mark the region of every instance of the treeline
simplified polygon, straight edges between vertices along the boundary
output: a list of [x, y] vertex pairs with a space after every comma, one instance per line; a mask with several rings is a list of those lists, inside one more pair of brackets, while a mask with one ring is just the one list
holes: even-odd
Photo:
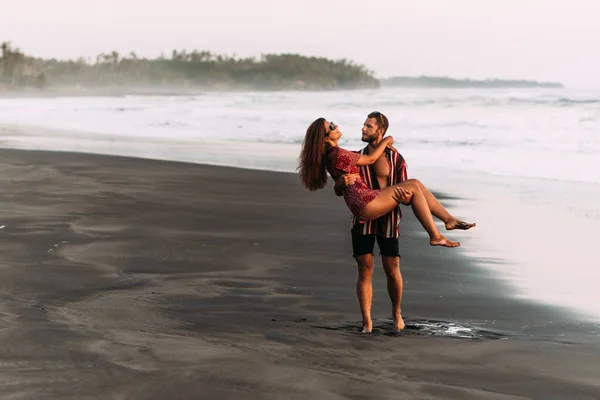
[[62, 86], [94, 88], [103, 87], [189, 87], [211, 89], [266, 89], [270, 90], [285, 89], [350, 89], [379, 87], [379, 82], [368, 69], [347, 60], [332, 60], [295, 54], [267, 54], [257, 58], [241, 58], [204, 51], [181, 51], [173, 50], [169, 57], [162, 56], [152, 59], [139, 57], [134, 53], [122, 55], [115, 51], [98, 55], [94, 60], [82, 58], [75, 60], [42, 59], [27, 55], [4, 41], [1, 45], [0, 70], [0, 89], [7, 89], [29, 87], [43, 88]]
[[405, 77], [399, 76], [380, 80], [383, 87], [417, 87], [421, 88], [425, 87], [438, 88], [527, 88], [538, 87], [561, 88], [564, 86], [560, 83], [548, 82], [541, 82], [525, 80], [506, 80], [494, 79], [482, 80], [456, 79], [445, 77], [430, 77], [426, 76], [414, 77]]

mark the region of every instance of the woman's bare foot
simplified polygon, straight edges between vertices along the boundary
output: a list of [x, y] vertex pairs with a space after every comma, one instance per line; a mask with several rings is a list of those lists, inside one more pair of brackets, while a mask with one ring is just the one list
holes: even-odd
[[461, 243], [450, 240], [445, 237], [440, 235], [439, 237], [433, 238], [430, 239], [430, 245], [434, 246], [453, 247], [459, 247]]
[[460, 220], [454, 219], [451, 220], [445, 223], [446, 230], [456, 230], [454, 229], [463, 230], [467, 230], [471, 228], [476, 226], [476, 224], [474, 223], [468, 223]]
[[362, 333], [371, 333], [372, 331], [372, 321], [370, 320], [368, 321], [363, 321], [363, 328], [361, 332]]
[[394, 318], [394, 327], [395, 331], [400, 331], [404, 329], [405, 329], [405, 324], [402, 317], [399, 314], [398, 316]]

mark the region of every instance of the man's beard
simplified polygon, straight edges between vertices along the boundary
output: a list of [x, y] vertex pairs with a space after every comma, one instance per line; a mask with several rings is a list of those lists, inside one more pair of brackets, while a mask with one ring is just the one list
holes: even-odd
[[378, 140], [378, 135], [372, 136], [370, 136], [362, 135], [361, 138], [362, 141], [370, 144]]

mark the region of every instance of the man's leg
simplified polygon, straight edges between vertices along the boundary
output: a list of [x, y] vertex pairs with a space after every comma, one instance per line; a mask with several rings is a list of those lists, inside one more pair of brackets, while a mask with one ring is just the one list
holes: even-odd
[[374, 268], [374, 259], [373, 252], [375, 240], [375, 235], [361, 235], [359, 227], [352, 230], [352, 236], [353, 254], [356, 261], [358, 269], [356, 285], [356, 291], [362, 316], [363, 326], [362, 333], [370, 333], [372, 330], [371, 308], [372, 300], [372, 276]]
[[387, 280], [387, 287], [392, 305], [392, 314], [394, 322], [394, 328], [401, 331], [405, 326], [401, 314], [401, 303], [403, 292], [403, 281], [400, 269], [400, 264], [399, 245], [398, 238], [386, 238], [377, 236], [377, 241], [381, 251], [382, 263]]
[[372, 278], [374, 267], [374, 259], [373, 254], [366, 254], [356, 257], [355, 256], [358, 268], [356, 287], [356, 291], [362, 316], [362, 333], [371, 333], [372, 329], [371, 309], [372, 303]]
[[405, 326], [401, 314], [401, 303], [403, 291], [403, 281], [399, 266], [400, 257], [390, 257], [382, 256], [382, 262], [387, 280], [387, 287], [392, 305], [392, 314], [394, 322], [394, 326], [396, 330], [402, 330]]

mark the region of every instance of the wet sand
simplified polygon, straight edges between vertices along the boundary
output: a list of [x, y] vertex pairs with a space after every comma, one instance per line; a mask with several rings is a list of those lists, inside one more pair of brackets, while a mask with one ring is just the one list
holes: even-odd
[[[331, 187], [313, 194], [303, 190], [294, 174], [290, 174], [96, 155], [0, 150], [0, 375], [0, 399], [195, 399], [199, 398], [422, 399], [589, 399], [600, 398], [600, 352], [594, 326], [579, 323], [577, 316], [563, 310], [514, 299], [505, 283], [477, 266], [478, 259], [466, 258], [459, 249], [431, 248], [408, 208], [404, 211], [401, 266], [405, 283], [403, 310], [408, 329], [400, 335], [393, 334], [383, 271], [377, 262], [373, 309], [375, 333], [360, 335], [360, 317], [354, 293], [355, 268], [348, 234], [349, 214], [341, 198], [334, 197]], [[460, 240], [460, 231], [447, 235]]]

